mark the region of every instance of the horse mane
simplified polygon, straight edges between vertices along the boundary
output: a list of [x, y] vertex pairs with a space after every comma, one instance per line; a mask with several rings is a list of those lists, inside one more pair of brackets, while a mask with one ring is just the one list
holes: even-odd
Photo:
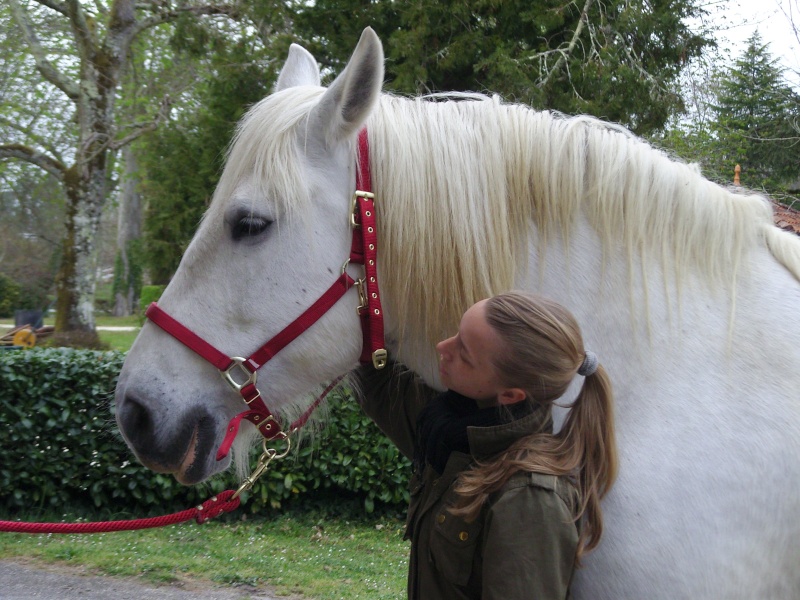
[[581, 211], [600, 238], [605, 254], [621, 244], [627, 251], [632, 272], [634, 255], [660, 260], [665, 274], [672, 273], [678, 283], [694, 268], [712, 285], [733, 287], [747, 251], [762, 243], [800, 281], [800, 240], [773, 226], [771, 207], [765, 198], [751, 193], [728, 190], [703, 178], [696, 167], [677, 161], [621, 128], [586, 116], [570, 117], [517, 104], [506, 104], [496, 97], [476, 99], [474, 95], [444, 102], [422, 98], [408, 99], [384, 95], [369, 121], [371, 165], [381, 237], [379, 249], [387, 307], [400, 325], [399, 339], [425, 339], [431, 344], [449, 335], [469, 304], [513, 287], [526, 267], [531, 220], [535, 223], [540, 260], [548, 243], [560, 236], [566, 247], [577, 216]]
[[[385, 303], [400, 328], [397, 338], [426, 340], [432, 344], [450, 334], [466, 308], [480, 299], [510, 289], [526, 271], [532, 221], [541, 261], [548, 243], [559, 238], [567, 245], [577, 216], [582, 213], [599, 236], [605, 255], [621, 244], [627, 251], [631, 271], [635, 255], [660, 259], [665, 276], [671, 273], [679, 284], [691, 270], [699, 272], [710, 285], [733, 287], [747, 252], [762, 244], [800, 281], [800, 240], [772, 225], [772, 210], [766, 198], [749, 192], [726, 189], [703, 178], [696, 167], [673, 159], [622, 128], [587, 116], [570, 117], [475, 94], [409, 98], [384, 94], [369, 120], [371, 167], [379, 232], [379, 262]], [[283, 214], [304, 214], [309, 198], [304, 185], [298, 143], [307, 137], [310, 112], [325, 89], [299, 86], [273, 94], [253, 106], [238, 126], [214, 200], [230, 198], [243, 175], [255, 174], [256, 196], [274, 198]]]

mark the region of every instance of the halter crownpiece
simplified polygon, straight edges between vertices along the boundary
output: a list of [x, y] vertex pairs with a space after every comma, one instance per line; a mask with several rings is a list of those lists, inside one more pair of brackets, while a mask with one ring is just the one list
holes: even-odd
[[585, 350], [585, 357], [577, 372], [580, 376], [587, 377], [595, 373], [599, 364], [599, 360], [595, 353], [589, 350]]

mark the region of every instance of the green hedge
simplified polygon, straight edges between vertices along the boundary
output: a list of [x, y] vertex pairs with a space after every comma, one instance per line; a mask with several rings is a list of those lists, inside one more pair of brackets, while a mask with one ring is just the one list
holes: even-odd
[[[209, 482], [187, 489], [169, 476], [156, 474], [139, 465], [120, 437], [113, 416], [113, 392], [125, 354], [61, 348], [36, 349], [0, 352], [0, 479], [0, 509], [7, 514], [30, 514], [32, 509], [48, 511], [91, 506], [118, 513], [153, 514], [186, 508], [236, 484], [231, 474], [220, 475]], [[274, 462], [268, 472], [245, 498], [245, 509], [256, 512], [322, 497], [356, 498], [369, 513], [377, 504], [393, 509], [402, 509], [407, 501], [406, 479], [411, 466], [345, 393], [330, 396], [327, 426], [286, 459]]]

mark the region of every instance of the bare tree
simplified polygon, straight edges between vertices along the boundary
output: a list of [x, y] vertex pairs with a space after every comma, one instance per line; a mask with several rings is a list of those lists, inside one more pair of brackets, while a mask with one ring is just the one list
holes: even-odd
[[72, 113], [64, 116], [74, 126], [74, 140], [69, 152], [59, 152], [50, 144], [47, 134], [39, 128], [24, 127], [18, 122], [5, 122], [6, 140], [0, 140], [0, 159], [16, 159], [29, 162], [50, 173], [60, 181], [67, 199], [62, 262], [57, 279], [56, 328], [61, 331], [74, 330], [95, 332], [94, 303], [96, 276], [96, 237], [108, 192], [111, 169], [115, 152], [147, 132], [154, 130], [165, 115], [169, 104], [165, 102], [148, 120], [129, 125], [118, 124], [116, 105], [122, 73], [135, 39], [152, 28], [176, 20], [182, 15], [217, 15], [236, 17], [233, 3], [205, 4], [180, 0], [95, 0], [89, 3], [78, 0], [9, 0], [10, 16], [34, 63], [39, 82], [56, 90], [70, 102]]

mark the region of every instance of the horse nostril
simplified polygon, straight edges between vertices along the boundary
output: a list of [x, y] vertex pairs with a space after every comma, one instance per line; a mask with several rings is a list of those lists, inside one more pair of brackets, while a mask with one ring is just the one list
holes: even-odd
[[120, 427], [132, 445], [136, 449], [142, 449], [152, 446], [154, 435], [154, 422], [149, 409], [140, 402], [137, 398], [126, 394], [120, 410], [120, 415], [119, 419]]

